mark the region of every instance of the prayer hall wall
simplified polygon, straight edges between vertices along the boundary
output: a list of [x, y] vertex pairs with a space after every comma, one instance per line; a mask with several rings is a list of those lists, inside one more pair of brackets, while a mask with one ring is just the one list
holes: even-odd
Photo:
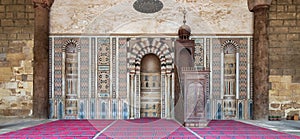
[[[142, 106], [139, 101], [140, 81], [139, 71], [140, 67], [139, 61], [143, 54], [153, 53], [161, 58], [162, 62], [166, 61], [166, 65], [162, 63], [161, 84], [165, 89], [161, 89], [161, 118], [172, 117], [174, 112], [168, 111], [174, 106], [169, 104], [172, 91], [175, 53], [174, 40], [178, 39], [177, 32], [179, 27], [183, 25], [183, 12], [186, 8], [186, 23], [192, 30], [191, 39], [195, 40], [195, 67], [210, 71], [209, 80], [209, 91], [205, 92], [206, 102], [206, 117], [213, 119], [226, 119], [230, 118], [251, 119], [253, 113], [252, 109], [253, 105], [251, 85], [251, 59], [253, 27], [253, 14], [249, 11], [246, 0], [225, 1], [221, 0], [162, 0], [164, 6], [160, 11], [152, 13], [143, 13], [134, 9], [133, 5], [137, 0], [114, 0], [110, 1], [80, 0], [55, 0], [50, 10], [50, 34], [49, 39], [50, 65], [49, 108], [50, 112], [49, 117], [61, 119], [76, 118], [124, 119], [141, 117], [139, 111]], [[230, 60], [237, 70], [228, 69]], [[74, 55], [75, 64], [70, 65], [68, 61]], [[68, 84], [79, 85], [72, 90]], [[226, 80], [229, 74], [234, 76], [230, 76], [234, 81]], [[76, 72], [69, 72], [68, 67], [72, 67]]]
[[284, 117], [289, 116], [300, 113], [300, 47], [300, 0], [273, 0], [269, 10], [269, 63], [270, 74], [269, 79], [270, 84], [269, 97], [269, 116], [280, 116]]
[[0, 68], [0, 116], [13, 116], [24, 117], [32, 115], [33, 75], [33, 69], [32, 64], [33, 56], [34, 22], [34, 10], [33, 5], [31, 0], [0, 0]]

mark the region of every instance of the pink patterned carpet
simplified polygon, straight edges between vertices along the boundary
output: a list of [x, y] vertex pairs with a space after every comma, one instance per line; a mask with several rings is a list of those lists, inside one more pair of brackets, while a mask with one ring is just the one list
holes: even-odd
[[148, 119], [128, 120], [60, 120], [39, 125], [7, 133], [0, 135], [0, 138], [11, 139], [93, 139], [91, 138], [100, 139], [196, 139], [200, 137], [207, 139], [300, 139], [300, 137], [284, 133], [278, 132], [263, 128], [239, 122], [231, 120], [211, 120], [207, 128], [194, 128], [188, 129], [182, 126], [173, 120], [146, 118]]
[[300, 139], [300, 137], [280, 132], [275, 131], [268, 129], [240, 122], [232, 120], [214, 120], [210, 121], [207, 128], [191, 128], [191, 130], [200, 135], [205, 139]]

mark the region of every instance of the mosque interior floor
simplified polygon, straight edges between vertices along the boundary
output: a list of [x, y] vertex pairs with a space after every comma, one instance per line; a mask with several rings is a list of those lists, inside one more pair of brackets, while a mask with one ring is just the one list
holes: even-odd
[[[288, 120], [273, 121], [263, 120], [237, 120], [237, 121], [253, 125], [266, 128], [273, 130], [290, 134], [299, 136], [300, 138], [300, 121]], [[31, 127], [45, 123], [47, 123], [53, 121], [57, 121], [54, 119], [44, 119], [24, 118], [6, 118], [0, 117], [0, 134], [9, 133], [7, 132], [16, 131], [24, 128]]]

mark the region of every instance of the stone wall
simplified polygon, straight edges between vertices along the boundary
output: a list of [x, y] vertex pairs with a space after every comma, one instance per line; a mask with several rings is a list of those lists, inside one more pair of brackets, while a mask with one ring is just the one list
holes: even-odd
[[33, 77], [33, 69], [32, 65], [33, 55], [34, 21], [34, 10], [33, 5], [31, 0], [0, 0], [0, 116], [31, 116], [32, 111]]
[[[300, 0], [273, 0], [270, 7], [269, 18], [269, 61], [270, 75], [269, 80], [271, 84], [271, 88], [269, 94], [270, 111], [270, 115], [278, 115], [286, 116], [292, 111], [300, 113], [299, 105], [300, 95], [300, 41]], [[299, 104], [293, 104], [294, 100]]]
[[136, 0], [67, 0], [55, 0], [55, 1], [51, 8], [50, 17], [50, 33], [53, 34], [122, 34], [148, 33], [153, 34], [176, 34], [178, 29], [183, 23], [183, 8], [187, 9], [187, 15], [186, 17], [187, 23], [191, 28], [193, 34], [253, 34], [253, 14], [248, 9], [246, 0], [234, 0], [234, 2], [229, 0], [162, 0], [164, 6], [162, 10], [158, 12], [150, 14], [141, 13], [133, 9], [133, 4]]
[[289, 115], [299, 114], [300, 108], [300, 101], [299, 103], [300, 97], [300, 83], [293, 83], [292, 80], [292, 76], [287, 76], [289, 75], [283, 76], [279, 76], [271, 75], [269, 78], [270, 83], [271, 81], [272, 86], [270, 90], [269, 91], [269, 103], [270, 115], [279, 116], [285, 117]]
[[273, 0], [270, 8], [269, 17], [269, 30], [270, 50], [270, 75], [292, 75], [292, 82], [300, 82], [300, 23], [300, 0]]

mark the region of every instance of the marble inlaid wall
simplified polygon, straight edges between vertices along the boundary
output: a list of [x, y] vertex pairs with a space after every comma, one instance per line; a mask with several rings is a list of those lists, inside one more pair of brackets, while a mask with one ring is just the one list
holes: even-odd
[[[75, 35], [71, 36], [50, 36], [50, 88], [49, 92], [50, 106], [50, 118], [68, 119], [73, 118], [104, 119], [125, 119], [130, 118], [130, 109], [134, 112], [135, 118], [139, 118], [140, 96], [140, 61], [144, 55], [152, 53], [160, 58], [161, 64], [162, 74], [161, 78], [162, 82], [161, 87], [167, 87], [161, 91], [162, 95], [162, 114], [162, 118], [166, 117], [165, 111], [176, 106], [165, 106], [165, 98], [171, 99], [167, 93], [172, 93], [174, 81], [170, 79], [174, 75], [174, 45], [177, 37], [171, 36], [146, 36], [142, 37], [122, 36], [84, 36]], [[252, 116], [251, 64], [252, 58], [251, 53], [252, 49], [251, 36], [193, 36], [192, 39], [196, 41], [195, 60], [195, 68], [203, 68], [209, 72], [209, 76], [207, 92], [204, 93], [206, 97], [206, 118], [211, 119], [226, 119], [231, 118], [250, 119]], [[231, 46], [236, 57], [235, 61], [234, 80], [235, 84], [234, 97], [229, 97], [224, 94], [226, 78], [224, 72], [226, 59], [224, 56], [224, 48]], [[65, 47], [71, 44], [75, 44], [77, 53], [75, 58], [66, 60], [67, 55]], [[67, 90], [72, 87], [66, 82], [70, 80], [76, 81], [75, 86], [75, 91], [71, 92]], [[78, 70], [78, 72], [74, 71], [65, 74], [71, 62], [73, 69]], [[224, 113], [229, 109], [233, 111], [229, 116]], [[73, 97], [72, 101], [74, 105], [68, 100], [71, 93]], [[227, 102], [233, 105], [229, 108], [226, 107]], [[70, 78], [68, 75], [74, 75], [75, 79]], [[74, 68], [74, 63], [79, 65]], [[169, 81], [166, 85], [164, 80]], [[134, 102], [130, 100], [134, 97]], [[134, 109], [130, 106], [134, 105]]]
[[137, 33], [153, 33], [157, 34], [176, 33], [179, 26], [183, 24], [183, 9], [186, 9], [187, 13], [186, 19], [188, 24], [192, 29], [192, 33], [197, 34], [253, 34], [253, 18], [252, 14], [248, 9], [246, 0], [225, 0], [174, 0], [162, 0], [164, 6], [161, 11], [151, 14], [140, 13], [133, 8], [133, 4], [135, 0], [66, 0], [55, 0], [50, 12], [50, 33], [54, 34], [58, 33], [95, 34], [104, 34]]

